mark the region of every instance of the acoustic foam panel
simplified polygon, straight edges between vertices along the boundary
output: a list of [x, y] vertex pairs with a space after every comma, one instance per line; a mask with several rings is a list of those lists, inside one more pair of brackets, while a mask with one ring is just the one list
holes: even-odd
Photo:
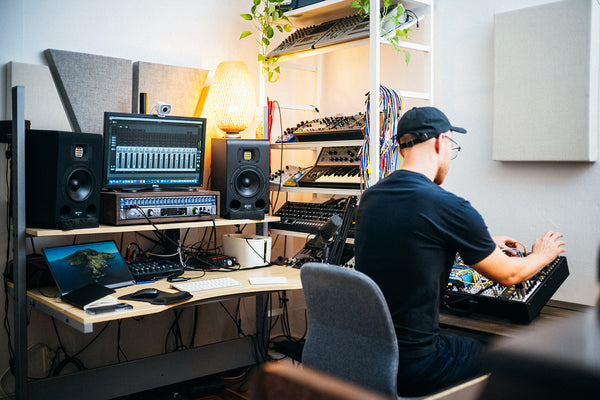
[[124, 112], [131, 112], [132, 74], [132, 61], [124, 59], [52, 49], [47, 49], [44, 53], [74, 132], [103, 133], [103, 116], [105, 111]]
[[177, 116], [194, 116], [196, 108], [200, 98], [209, 71], [207, 70], [176, 66], [165, 65], [138, 61], [133, 64], [133, 83], [132, 112], [139, 113], [139, 93], [147, 93], [147, 107], [146, 112], [150, 114], [153, 106], [159, 101], [172, 105], [170, 114]]
[[35, 65], [16, 62], [8, 62], [6, 69], [6, 87], [7, 91], [6, 98], [6, 116], [12, 115], [12, 87], [17, 86], [24, 86], [25, 90], [25, 119], [31, 121], [31, 129], [42, 129], [62, 131], [70, 131], [71, 129], [69, 122], [51, 75], [49, 68], [43, 65]]
[[493, 159], [501, 161], [596, 161], [598, 156], [599, 113], [600, 27], [600, 4], [595, 0], [569, 0], [494, 15], [494, 111], [493, 134]]

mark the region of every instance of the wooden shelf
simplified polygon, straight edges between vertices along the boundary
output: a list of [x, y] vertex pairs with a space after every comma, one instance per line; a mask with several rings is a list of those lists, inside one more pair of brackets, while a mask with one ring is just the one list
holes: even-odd
[[[96, 234], [102, 234], [156, 230], [151, 224], [142, 224], [140, 225], [120, 225], [116, 226], [110, 225], [100, 225], [99, 227], [82, 229], [68, 230], [63, 230], [40, 228], [26, 228], [25, 233], [30, 236], [41, 237], [66, 236]], [[204, 220], [202, 221], [189, 221], [173, 223], [155, 223], [156, 227], [161, 230], [172, 229], [200, 228], [213, 227], [213, 220]], [[241, 219], [227, 219], [217, 218], [214, 222], [214, 226], [226, 226], [252, 224], [256, 224], [279, 221], [279, 217], [267, 216], [263, 220]]]

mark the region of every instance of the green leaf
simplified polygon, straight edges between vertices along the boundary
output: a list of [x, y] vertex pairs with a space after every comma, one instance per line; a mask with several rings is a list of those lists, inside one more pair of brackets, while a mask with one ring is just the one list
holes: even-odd
[[275, 5], [271, 4], [268, 7], [268, 14], [271, 15], [275, 10]]
[[357, 9], [361, 10], [362, 8], [362, 6], [358, 1], [354, 0], [353, 0], [350, 5], [351, 8]]
[[274, 68], [274, 71], [278, 74], [280, 74], [280, 66], [278, 66]]
[[384, 7], [386, 7], [386, 8], [391, 6], [391, 0], [384, 0]]
[[275, 21], [279, 19], [280, 17], [280, 12], [277, 10], [275, 10], [273, 14], [273, 20]]
[[252, 33], [251, 31], [245, 31], [240, 35], [240, 39], [242, 39], [253, 34]]
[[251, 20], [253, 19], [252, 15], [248, 14], [240, 14], [241, 17], [246, 20]]
[[272, 82], [272, 79], [274, 74], [273, 72], [269, 70], [268, 75], [268, 81], [271, 82]]
[[272, 27], [270, 26], [268, 26], [265, 33], [266, 37], [270, 39], [271, 38], [274, 36], [274, 31]]
[[253, 4], [256, 6], [260, 4], [261, 0], [253, 0]]
[[256, 11], [257, 5], [253, 5], [251, 8], [251, 13], [254, 15], [256, 15]]
[[262, 54], [258, 54], [258, 57], [257, 58], [259, 62], [264, 62], [265, 60], [265, 56]]
[[270, 41], [267, 39], [269, 38], [263, 37], [262, 40], [263, 43], [268, 46], [269, 44], [270, 46]]
[[277, 25], [276, 28], [280, 33], [283, 33], [283, 27], [282, 27], [279, 25]]
[[292, 26], [288, 24], [285, 24], [283, 28], [285, 32], [289, 32], [287, 33], [291, 32], [292, 28]]
[[406, 65], [408, 65], [410, 61], [411, 57], [411, 56], [410, 52], [409, 52], [405, 50], [404, 49], [405, 57], [405, 61]]

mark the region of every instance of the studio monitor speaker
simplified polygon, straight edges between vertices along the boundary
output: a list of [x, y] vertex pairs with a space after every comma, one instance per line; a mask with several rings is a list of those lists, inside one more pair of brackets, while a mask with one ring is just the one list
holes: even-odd
[[213, 138], [211, 144], [211, 189], [221, 192], [221, 217], [233, 219], [262, 219], [268, 213], [269, 193], [270, 142], [266, 140], [232, 139]]
[[26, 132], [26, 173], [26, 222], [28, 226], [68, 230], [71, 229], [97, 227], [99, 223], [100, 179], [103, 156], [102, 151], [102, 136], [97, 134], [51, 131], [31, 130]]

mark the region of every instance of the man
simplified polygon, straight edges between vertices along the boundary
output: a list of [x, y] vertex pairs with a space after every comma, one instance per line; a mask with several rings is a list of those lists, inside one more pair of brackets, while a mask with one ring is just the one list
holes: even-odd
[[453, 158], [460, 148], [453, 138], [453, 132], [466, 133], [465, 129], [452, 126], [445, 115], [435, 107], [421, 107], [407, 111], [398, 123], [397, 139], [404, 160], [401, 168], [365, 191], [361, 198], [356, 217], [355, 256], [356, 268], [370, 276], [380, 287], [388, 303], [395, 326], [400, 353], [398, 380], [398, 391], [400, 396], [419, 396], [437, 390], [481, 373], [478, 363], [478, 355], [482, 349], [482, 343], [471, 338], [440, 334], [438, 321], [440, 300], [457, 252], [465, 263], [486, 277], [507, 286], [529, 279], [564, 251], [562, 234], [549, 231], [534, 242], [531, 253], [526, 257], [510, 257], [503, 252], [515, 240], [506, 236], [491, 237], [481, 215], [465, 200], [441, 188]]

